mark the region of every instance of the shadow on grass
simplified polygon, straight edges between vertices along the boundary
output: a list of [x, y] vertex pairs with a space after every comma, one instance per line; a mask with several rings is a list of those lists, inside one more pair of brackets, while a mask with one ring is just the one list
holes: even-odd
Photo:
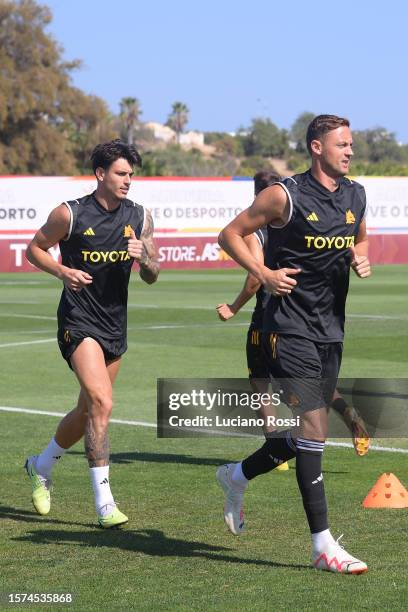
[[[197, 457], [183, 454], [160, 453], [144, 452], [120, 452], [110, 454], [110, 463], [115, 464], [129, 464], [135, 462], [148, 462], [157, 463], [180, 464], [190, 465], [211, 466], [217, 467], [220, 465], [237, 461], [236, 459], [226, 458]], [[323, 470], [323, 473], [330, 474], [347, 474], [350, 470]], [[83, 452], [77, 451], [69, 451], [67, 454], [75, 456], [76, 455], [85, 456]], [[295, 463], [290, 464], [290, 469], [295, 469]]]
[[[222, 464], [231, 462], [231, 459], [224, 458], [198, 457], [182, 454], [163, 453], [141, 452], [119, 452], [110, 454], [110, 463], [122, 464], [126, 464], [138, 461], [143, 462], [165, 463], [174, 464], [182, 464], [208, 466], [218, 466]], [[79, 451], [70, 451], [66, 454], [75, 455], [84, 455], [84, 453]]]
[[50, 524], [71, 526], [88, 527], [86, 528], [94, 527], [94, 523], [81, 523], [73, 521], [63, 521], [56, 519], [49, 518], [46, 516], [39, 516], [36, 512], [5, 506], [0, 506], [0, 519], [9, 519], [21, 522], [32, 523], [36, 523], [40, 525], [45, 523]]
[[224, 553], [232, 549], [224, 547], [211, 545], [203, 542], [189, 541], [176, 538], [168, 538], [162, 531], [150, 529], [133, 531], [128, 529], [103, 531], [95, 528], [94, 530], [86, 531], [39, 530], [20, 537], [12, 538], [12, 541], [27, 542], [35, 544], [72, 545], [84, 547], [100, 547], [116, 548], [125, 551], [160, 557], [195, 558], [202, 558], [212, 561], [277, 568], [310, 569], [308, 565], [284, 563], [259, 559], [247, 559]]

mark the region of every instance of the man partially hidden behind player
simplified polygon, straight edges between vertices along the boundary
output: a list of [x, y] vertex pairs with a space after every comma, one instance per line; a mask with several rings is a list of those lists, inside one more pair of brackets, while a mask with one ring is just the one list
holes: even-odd
[[[155, 283], [159, 269], [153, 237], [153, 225], [151, 214], [142, 206], [127, 199], [134, 167], [142, 165], [140, 155], [134, 147], [118, 140], [95, 146], [91, 159], [98, 186], [92, 194], [60, 205], [51, 212], [46, 223], [36, 234], [27, 250], [27, 258], [32, 264], [62, 280], [64, 286], [58, 310], [58, 342], [62, 355], [76, 374], [80, 387], [77, 406], [61, 420], [54, 437], [40, 455], [29, 457], [26, 463], [27, 472], [31, 480], [33, 504], [39, 514], [46, 515], [50, 509], [51, 472], [54, 465], [66, 451], [84, 436], [99, 525], [107, 529], [125, 523], [128, 519], [117, 507], [110, 489], [108, 425], [112, 409], [112, 386], [118, 373], [122, 354], [127, 350], [127, 308], [128, 286], [133, 261], [139, 262], [140, 276], [147, 284]], [[47, 251], [59, 242], [63, 263], [56, 263]]]
[[[256, 303], [247, 334], [246, 349], [248, 371], [252, 388], [258, 393], [268, 393], [270, 377], [263, 353], [261, 338], [263, 323], [264, 307], [269, 295], [256, 277], [248, 273], [243, 287], [232, 304], [218, 304], [216, 309], [219, 317], [223, 322], [232, 318], [256, 293]], [[252, 255], [263, 264], [264, 256], [268, 241], [267, 227], [259, 228], [255, 233], [245, 237], [245, 241]], [[254, 174], [254, 185], [255, 197], [264, 189], [279, 181], [280, 177], [275, 171], [265, 170]], [[276, 416], [275, 411], [272, 406], [264, 404], [259, 410], [260, 415], [264, 420], [263, 430], [266, 437], [276, 428], [268, 422], [268, 417]], [[287, 462], [283, 462], [275, 468], [279, 471], [285, 471], [289, 469]]]
[[[301, 417], [298, 430], [272, 434], [260, 449], [240, 463], [223, 466], [218, 471], [218, 478], [226, 494], [225, 519], [232, 533], [240, 534], [243, 494], [250, 480], [275, 468], [279, 463], [296, 457], [296, 475], [312, 537], [312, 563], [315, 568], [344, 573], [364, 573], [367, 569], [366, 564], [347, 553], [333, 537], [328, 526], [327, 507], [322, 472], [322, 455], [327, 434], [327, 405], [332, 401], [341, 361], [346, 301], [350, 265], [359, 278], [369, 277], [368, 243], [364, 218], [366, 205], [364, 187], [346, 178], [352, 155], [352, 138], [348, 120], [331, 115], [320, 115], [310, 123], [307, 133], [307, 146], [312, 158], [311, 169], [263, 190], [248, 209], [244, 211], [221, 232], [219, 241], [224, 250], [259, 280], [272, 295], [265, 309], [264, 328], [264, 347], [269, 369], [273, 377], [278, 379], [295, 415]], [[269, 241], [264, 265], [253, 257], [245, 243], [244, 237], [255, 232], [264, 225], [268, 226]]]

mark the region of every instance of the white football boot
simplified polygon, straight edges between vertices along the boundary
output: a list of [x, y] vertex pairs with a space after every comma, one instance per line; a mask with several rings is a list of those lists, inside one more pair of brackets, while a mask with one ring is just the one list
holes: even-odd
[[244, 497], [245, 488], [238, 487], [233, 483], [231, 477], [236, 464], [226, 464], [220, 466], [217, 470], [216, 475], [217, 479], [225, 494], [224, 515], [225, 522], [232, 534], [239, 535], [244, 531], [243, 497]]
[[365, 563], [349, 554], [339, 543], [342, 536], [340, 536], [334, 543], [328, 544], [324, 551], [312, 552], [312, 566], [316, 569], [344, 574], [360, 574], [364, 573], [369, 569]]

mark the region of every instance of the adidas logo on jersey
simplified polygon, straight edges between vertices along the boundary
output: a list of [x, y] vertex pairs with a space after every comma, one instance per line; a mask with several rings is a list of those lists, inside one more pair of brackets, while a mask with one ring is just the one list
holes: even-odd
[[355, 223], [355, 217], [351, 210], [348, 209], [346, 212], [346, 224], [351, 224]]
[[125, 238], [129, 238], [131, 237], [132, 229], [133, 229], [131, 225], [126, 225], [124, 228], [124, 236]]
[[312, 221], [319, 221], [319, 219], [316, 213], [315, 212], [311, 212], [306, 218], [307, 220]]
[[84, 234], [82, 235], [94, 236], [95, 234], [94, 229], [93, 231], [92, 227], [90, 227], [82, 233]]

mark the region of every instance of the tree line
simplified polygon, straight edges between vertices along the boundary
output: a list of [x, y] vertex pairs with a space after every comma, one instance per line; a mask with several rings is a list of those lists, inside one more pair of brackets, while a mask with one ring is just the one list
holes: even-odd
[[[120, 137], [130, 143], [135, 143], [141, 151], [144, 163], [140, 174], [150, 176], [173, 175], [196, 176], [251, 175], [262, 169], [283, 169], [291, 173], [305, 170], [310, 160], [305, 145], [306, 127], [315, 114], [306, 111], [299, 115], [289, 130], [281, 129], [267, 117], [254, 118], [249, 126], [238, 128], [235, 133], [219, 132], [204, 132], [205, 147], [186, 148], [180, 145], [180, 139], [189, 121], [189, 109], [185, 103], [176, 100], [171, 107], [166, 123], [174, 132], [174, 140], [167, 143], [157, 140], [150, 129], [141, 121], [142, 109], [138, 98], [129, 96], [120, 100], [120, 112], [115, 116], [101, 97], [87, 94], [72, 85], [72, 72], [81, 68], [80, 60], [64, 61], [62, 49], [46, 29], [52, 18], [51, 10], [33, 0], [0, 0], [0, 174], [62, 175], [90, 174], [89, 155], [96, 143]], [[353, 132], [355, 156], [352, 169], [354, 175], [408, 175], [408, 145], [398, 143], [395, 134], [382, 127]]]

